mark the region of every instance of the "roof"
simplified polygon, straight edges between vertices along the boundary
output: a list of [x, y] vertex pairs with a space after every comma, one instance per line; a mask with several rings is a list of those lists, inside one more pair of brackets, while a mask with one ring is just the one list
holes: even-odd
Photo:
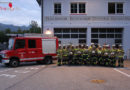
[[41, 4], [41, 0], [35, 0], [37, 1], [40, 6]]
[[17, 39], [59, 39], [56, 37], [14, 37]]

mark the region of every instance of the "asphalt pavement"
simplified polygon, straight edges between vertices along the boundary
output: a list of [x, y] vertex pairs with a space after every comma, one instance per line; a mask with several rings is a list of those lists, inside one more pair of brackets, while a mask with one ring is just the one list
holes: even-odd
[[0, 90], [130, 90], [130, 61], [126, 61], [125, 63], [125, 67], [123, 68], [102, 67], [98, 66], [60, 66], [60, 67], [55, 64], [49, 65], [38, 65], [34, 63], [24, 64], [22, 66], [15, 68], [10, 68], [0, 64]]

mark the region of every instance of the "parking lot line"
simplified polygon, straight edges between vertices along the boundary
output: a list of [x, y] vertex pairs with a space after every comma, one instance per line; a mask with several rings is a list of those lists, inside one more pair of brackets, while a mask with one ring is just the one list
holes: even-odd
[[128, 77], [130, 77], [130, 75], [121, 71], [116, 68], [114, 68], [114, 70]]
[[17, 76], [15, 75], [5, 74], [1, 74], [0, 76], [2, 76], [10, 78], [15, 78]]

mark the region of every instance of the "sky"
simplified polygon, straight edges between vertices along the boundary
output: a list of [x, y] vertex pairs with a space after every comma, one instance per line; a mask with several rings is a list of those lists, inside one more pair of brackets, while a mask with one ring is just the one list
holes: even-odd
[[[37, 0], [0, 0], [0, 23], [9, 24], [20, 26], [24, 26], [22, 25], [28, 26], [30, 24], [31, 20], [37, 21], [37, 22], [40, 27], [41, 23], [41, 9], [40, 7], [36, 1]], [[9, 6], [9, 3], [7, 2], [12, 2], [12, 8], [15, 10], [11, 10]], [[5, 7], [6, 9], [6, 10], [4, 9]]]

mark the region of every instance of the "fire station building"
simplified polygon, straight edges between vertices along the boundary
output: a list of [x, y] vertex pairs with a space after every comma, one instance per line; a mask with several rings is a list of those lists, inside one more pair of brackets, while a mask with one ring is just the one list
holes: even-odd
[[54, 35], [58, 37], [61, 44], [71, 44], [69, 43], [76, 45], [80, 44], [84, 44], [91, 45], [91, 43], [94, 43], [102, 45], [105, 43], [110, 45], [117, 44], [122, 44], [124, 49], [126, 53], [126, 55], [129, 55], [130, 43], [130, 0], [43, 0], [43, 2], [41, 3], [40, 1], [42, 0], [36, 0], [40, 3], [39, 4], [43, 4], [42, 9], [43, 14], [42, 21], [43, 19], [43, 24], [42, 24], [44, 28], [43, 27], [44, 32], [47, 30], [51, 30]]

